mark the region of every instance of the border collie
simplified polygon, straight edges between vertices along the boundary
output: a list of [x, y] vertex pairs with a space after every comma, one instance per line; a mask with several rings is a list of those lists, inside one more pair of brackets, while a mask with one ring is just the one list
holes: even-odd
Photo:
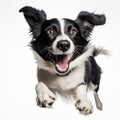
[[94, 27], [94, 26], [101, 25], [105, 24], [106, 19], [105, 15], [101, 15], [92, 13], [85, 11], [80, 12], [75, 20], [68, 19], [64, 18], [60, 19], [56, 18], [48, 20], [46, 14], [43, 10], [39, 10], [28, 6], [26, 6], [19, 10], [23, 13], [25, 18], [30, 27], [30, 31], [32, 34], [33, 38], [30, 45], [34, 54], [36, 60], [38, 65], [37, 70], [38, 83], [36, 86], [37, 99], [37, 104], [42, 107], [47, 107], [47, 108], [51, 107], [56, 99], [56, 93], [59, 93], [61, 96], [71, 98], [75, 101], [75, 106], [82, 114], [87, 115], [92, 113], [93, 109], [91, 101], [88, 99], [87, 94], [88, 89], [92, 89], [96, 103], [97, 108], [102, 111], [102, 104], [98, 96], [99, 85], [100, 83], [101, 69], [96, 62], [95, 57], [99, 54], [106, 54], [106, 51], [103, 49], [97, 48], [91, 45], [89, 41], [89, 38]]

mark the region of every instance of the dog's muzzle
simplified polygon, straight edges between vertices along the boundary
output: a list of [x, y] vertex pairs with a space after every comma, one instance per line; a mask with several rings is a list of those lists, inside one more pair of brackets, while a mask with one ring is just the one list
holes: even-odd
[[52, 56], [53, 54], [52, 59], [53, 57], [53, 62], [55, 66], [56, 70], [58, 74], [63, 75], [69, 72], [69, 64], [72, 59], [74, 50], [74, 47], [72, 47], [72, 43], [70, 43], [70, 41], [65, 39], [64, 41], [63, 39], [58, 41], [57, 41], [54, 46], [55, 46], [53, 49]]

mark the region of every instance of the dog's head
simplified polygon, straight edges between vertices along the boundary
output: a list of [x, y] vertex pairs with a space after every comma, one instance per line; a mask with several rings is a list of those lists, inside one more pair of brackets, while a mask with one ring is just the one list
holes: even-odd
[[20, 8], [20, 12], [23, 12], [26, 20], [28, 23], [30, 27], [30, 30], [33, 36], [33, 40], [31, 42], [31, 46], [36, 53], [45, 60], [53, 63], [58, 74], [63, 75], [69, 72], [69, 65], [71, 61], [72, 61], [81, 55], [85, 50], [85, 48], [89, 42], [88, 39], [95, 25], [103, 25], [105, 22], [105, 16], [87, 12], [85, 11], [80, 12], [76, 19], [77, 20], [63, 19], [58, 19], [56, 18], [48, 20], [47, 19], [46, 13], [42, 10], [40, 11], [34, 8], [30, 7], [25, 7], [21, 9]]

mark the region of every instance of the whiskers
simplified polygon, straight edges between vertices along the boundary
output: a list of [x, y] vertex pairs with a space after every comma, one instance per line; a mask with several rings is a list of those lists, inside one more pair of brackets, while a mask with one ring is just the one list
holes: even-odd
[[[52, 50], [52, 47], [47, 47], [43, 49], [40, 51], [40, 54], [42, 54], [48, 59], [52, 61], [53, 61], [54, 57]], [[74, 54], [75, 57], [77, 57], [81, 55], [83, 50], [84, 50], [84, 47], [83, 46], [75, 45]]]
[[47, 47], [40, 51], [40, 54], [47, 54], [45, 56], [51, 60], [52, 58], [51, 59], [52, 54], [51, 50], [52, 52], [52, 48], [51, 47]]
[[81, 50], [85, 49], [84, 48], [83, 46], [76, 45], [74, 51], [74, 55], [76, 56], [80, 56], [81, 54]]

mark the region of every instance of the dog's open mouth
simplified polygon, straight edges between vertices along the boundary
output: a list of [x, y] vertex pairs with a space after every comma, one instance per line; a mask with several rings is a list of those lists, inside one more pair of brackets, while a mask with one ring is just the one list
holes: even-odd
[[69, 67], [69, 63], [72, 58], [73, 54], [69, 54], [67, 55], [54, 55], [54, 59], [55, 65], [57, 71], [62, 74], [63, 72], [63, 74], [66, 73]]

